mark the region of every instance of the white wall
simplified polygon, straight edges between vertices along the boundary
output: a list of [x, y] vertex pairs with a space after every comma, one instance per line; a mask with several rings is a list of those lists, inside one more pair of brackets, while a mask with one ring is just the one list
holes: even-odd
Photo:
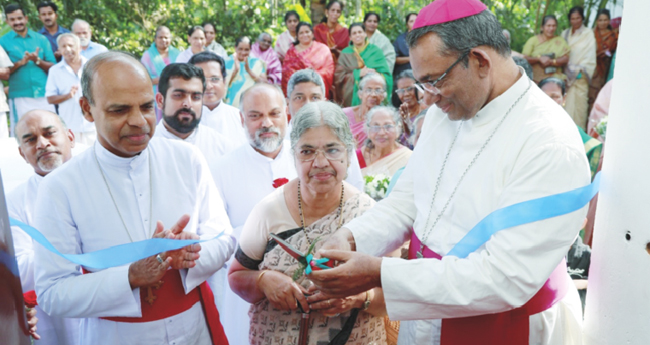
[[584, 329], [587, 345], [606, 344], [645, 345], [650, 344], [650, 253], [645, 249], [650, 241], [650, 155], [647, 149], [647, 139], [650, 133], [650, 65], [646, 62], [650, 54], [647, 25], [650, 0], [629, 0], [625, 2], [624, 17], [617, 53], [615, 86], [613, 90], [603, 168], [601, 189], [596, 217], [592, 258], [587, 296]]

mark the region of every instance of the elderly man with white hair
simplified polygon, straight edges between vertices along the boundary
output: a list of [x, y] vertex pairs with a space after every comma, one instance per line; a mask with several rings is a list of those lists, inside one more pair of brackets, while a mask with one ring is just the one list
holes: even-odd
[[75, 19], [71, 27], [72, 31], [75, 35], [79, 37], [80, 41], [81, 49], [81, 55], [88, 59], [90, 59], [96, 55], [109, 50], [103, 45], [92, 41], [91, 42], [92, 33], [92, 29], [90, 25], [87, 21], [80, 19]]
[[84, 118], [79, 102], [81, 96], [80, 85], [82, 71], [87, 59], [81, 55], [80, 39], [72, 33], [65, 33], [57, 36], [57, 44], [63, 56], [62, 60], [50, 69], [48, 76], [45, 95], [49, 104], [55, 104], [59, 106], [59, 114], [69, 129], [73, 131], [77, 142], [88, 145], [91, 145], [96, 139], [96, 133], [95, 126]]

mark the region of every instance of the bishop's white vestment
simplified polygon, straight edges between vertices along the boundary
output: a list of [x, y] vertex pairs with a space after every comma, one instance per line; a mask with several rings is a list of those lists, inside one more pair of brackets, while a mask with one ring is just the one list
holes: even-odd
[[[398, 344], [439, 344], [441, 319], [503, 312], [524, 305], [542, 286], [567, 253], [577, 234], [586, 215], [587, 208], [562, 216], [502, 230], [491, 237], [488, 242], [465, 259], [445, 256], [479, 221], [495, 210], [521, 202], [569, 191], [590, 184], [590, 173], [582, 142], [574, 123], [564, 110], [533, 84], [509, 114], [465, 177], [438, 223], [427, 236], [436, 217], [443, 208], [463, 173], [507, 111], [524, 92], [531, 82], [522, 71], [522, 77], [504, 93], [484, 106], [472, 119], [465, 121], [452, 121], [435, 106], [429, 109], [417, 147], [391, 194], [366, 213], [345, 225], [354, 235], [357, 251], [378, 256], [391, 252], [411, 238], [411, 227], [420, 240], [433, 251], [443, 256], [442, 260], [431, 259], [405, 260], [394, 258], [382, 258], [381, 277], [388, 315], [393, 320], [402, 320]], [[565, 297], [546, 311], [530, 316], [530, 344], [580, 344], [582, 315], [577, 290], [568, 279], [570, 285]], [[460, 131], [451, 152], [432, 208], [432, 196], [443, 162], [459, 126]], [[425, 230], [425, 224], [431, 211], [431, 218]]]

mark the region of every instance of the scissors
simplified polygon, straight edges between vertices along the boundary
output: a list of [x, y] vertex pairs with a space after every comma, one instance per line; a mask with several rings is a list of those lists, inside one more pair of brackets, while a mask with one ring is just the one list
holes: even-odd
[[333, 268], [333, 261], [331, 261], [327, 258], [315, 259], [312, 254], [306, 255], [284, 240], [275, 234], [271, 233], [270, 237], [278, 243], [278, 245], [301, 264], [306, 266], [305, 273], [310, 274], [312, 270], [321, 270], [326, 269]]

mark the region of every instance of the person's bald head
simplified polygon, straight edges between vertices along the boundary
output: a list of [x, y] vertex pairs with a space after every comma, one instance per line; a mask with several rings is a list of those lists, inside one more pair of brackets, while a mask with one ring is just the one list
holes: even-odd
[[67, 129], [64, 123], [58, 115], [46, 110], [33, 110], [24, 114], [17, 123], [14, 132], [16, 138], [19, 144], [19, 153], [34, 169], [37, 174], [43, 176], [57, 168], [69, 160], [72, 156], [71, 150], [74, 146], [74, 136], [71, 130]]
[[286, 101], [282, 92], [277, 86], [265, 83], [259, 83], [254, 85], [242, 94], [240, 100], [240, 110], [243, 120], [244, 126], [248, 135], [249, 142], [259, 153], [274, 156], [280, 150], [285, 134], [287, 124]]
[[85, 66], [81, 81], [82, 95], [80, 103], [85, 119], [95, 123], [98, 139], [101, 145], [113, 154], [122, 157], [131, 157], [137, 155], [145, 149], [154, 132], [156, 119], [154, 108], [154, 96], [151, 80], [147, 71], [140, 61], [131, 55], [123, 52], [110, 51], [93, 57]]

